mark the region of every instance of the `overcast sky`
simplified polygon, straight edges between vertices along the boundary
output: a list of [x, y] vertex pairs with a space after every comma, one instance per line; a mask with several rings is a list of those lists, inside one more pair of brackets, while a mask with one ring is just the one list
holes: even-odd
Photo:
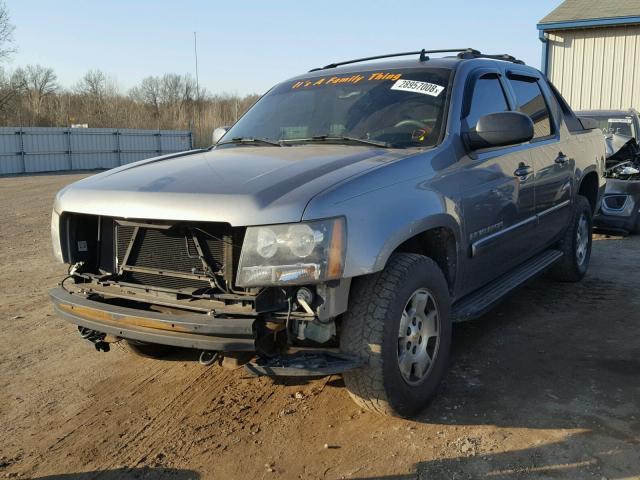
[[466, 0], [428, 1], [397, 0], [386, 2], [373, 0], [269, 1], [247, 0], [221, 2], [207, 1], [137, 1], [5, 0], [16, 28], [15, 37], [18, 52], [12, 56], [8, 69], [34, 62], [53, 67], [62, 85], [71, 87], [88, 69], [101, 69], [114, 78], [122, 89], [128, 89], [146, 76], [170, 72], [195, 74], [193, 31], [198, 33], [199, 83], [213, 93], [262, 93], [273, 84], [314, 67], [349, 58], [422, 49], [473, 47], [489, 53], [511, 53], [534, 67], [540, 68], [541, 48], [535, 24], [562, 1], [558, 0], [516, 1], [498, 0], [470, 1]]

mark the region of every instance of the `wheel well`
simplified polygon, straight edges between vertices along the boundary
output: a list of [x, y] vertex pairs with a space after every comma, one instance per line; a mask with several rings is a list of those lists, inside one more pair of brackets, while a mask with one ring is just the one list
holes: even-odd
[[588, 199], [592, 209], [592, 213], [596, 213], [596, 209], [598, 193], [598, 175], [594, 172], [590, 172], [582, 178], [578, 192], [578, 194], [583, 196]]
[[445, 227], [438, 227], [423, 232], [407, 240], [398, 247], [395, 251], [400, 252], [421, 254], [430, 258], [435, 261], [443, 273], [448, 284], [449, 290], [452, 294], [455, 282], [457, 269], [456, 241], [454, 233], [449, 229]]

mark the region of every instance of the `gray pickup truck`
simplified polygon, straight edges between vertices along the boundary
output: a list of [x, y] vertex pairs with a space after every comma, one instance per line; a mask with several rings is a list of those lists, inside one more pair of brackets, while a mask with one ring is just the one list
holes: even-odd
[[274, 86], [257, 103], [210, 148], [145, 160], [91, 176], [59, 191], [52, 214], [52, 243], [57, 260], [69, 264], [69, 275], [50, 293], [56, 312], [77, 326], [80, 334], [102, 351], [118, 340], [140, 354], [159, 356], [176, 347], [197, 349], [205, 365], [223, 358], [258, 375], [343, 375], [347, 389], [358, 404], [381, 413], [412, 417], [432, 399], [448, 362], [453, 322], [476, 318], [525, 281], [549, 268], [556, 280], [576, 282], [584, 276], [590, 260], [592, 217], [603, 190], [604, 146], [600, 130], [587, 130], [543, 74], [508, 55], [485, 55], [470, 49], [402, 53], [331, 64]]

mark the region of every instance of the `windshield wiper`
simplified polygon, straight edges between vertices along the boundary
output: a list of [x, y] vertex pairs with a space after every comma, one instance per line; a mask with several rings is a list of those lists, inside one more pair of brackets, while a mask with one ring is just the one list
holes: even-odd
[[264, 138], [241, 137], [237, 137], [230, 140], [221, 142], [216, 145], [233, 144], [261, 144], [275, 146], [279, 147], [284, 146], [280, 142], [271, 140]]
[[343, 136], [339, 136], [319, 135], [308, 138], [302, 139], [289, 139], [284, 141], [289, 142], [289, 141], [312, 142], [337, 142], [356, 143], [374, 146], [381, 148], [391, 148], [392, 145], [386, 142], [353, 137]]

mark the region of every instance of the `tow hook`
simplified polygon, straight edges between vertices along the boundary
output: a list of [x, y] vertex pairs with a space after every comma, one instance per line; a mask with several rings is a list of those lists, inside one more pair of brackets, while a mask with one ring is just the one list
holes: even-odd
[[120, 339], [113, 339], [113, 340], [104, 333], [99, 332], [84, 327], [78, 326], [78, 331], [81, 337], [82, 338], [89, 341], [94, 344], [97, 351], [108, 352], [110, 351], [110, 344]]
[[203, 350], [199, 357], [199, 361], [200, 365], [205, 366], [210, 366], [217, 362], [217, 363], [221, 365], [224, 357], [221, 353], [217, 351], [213, 351]]

